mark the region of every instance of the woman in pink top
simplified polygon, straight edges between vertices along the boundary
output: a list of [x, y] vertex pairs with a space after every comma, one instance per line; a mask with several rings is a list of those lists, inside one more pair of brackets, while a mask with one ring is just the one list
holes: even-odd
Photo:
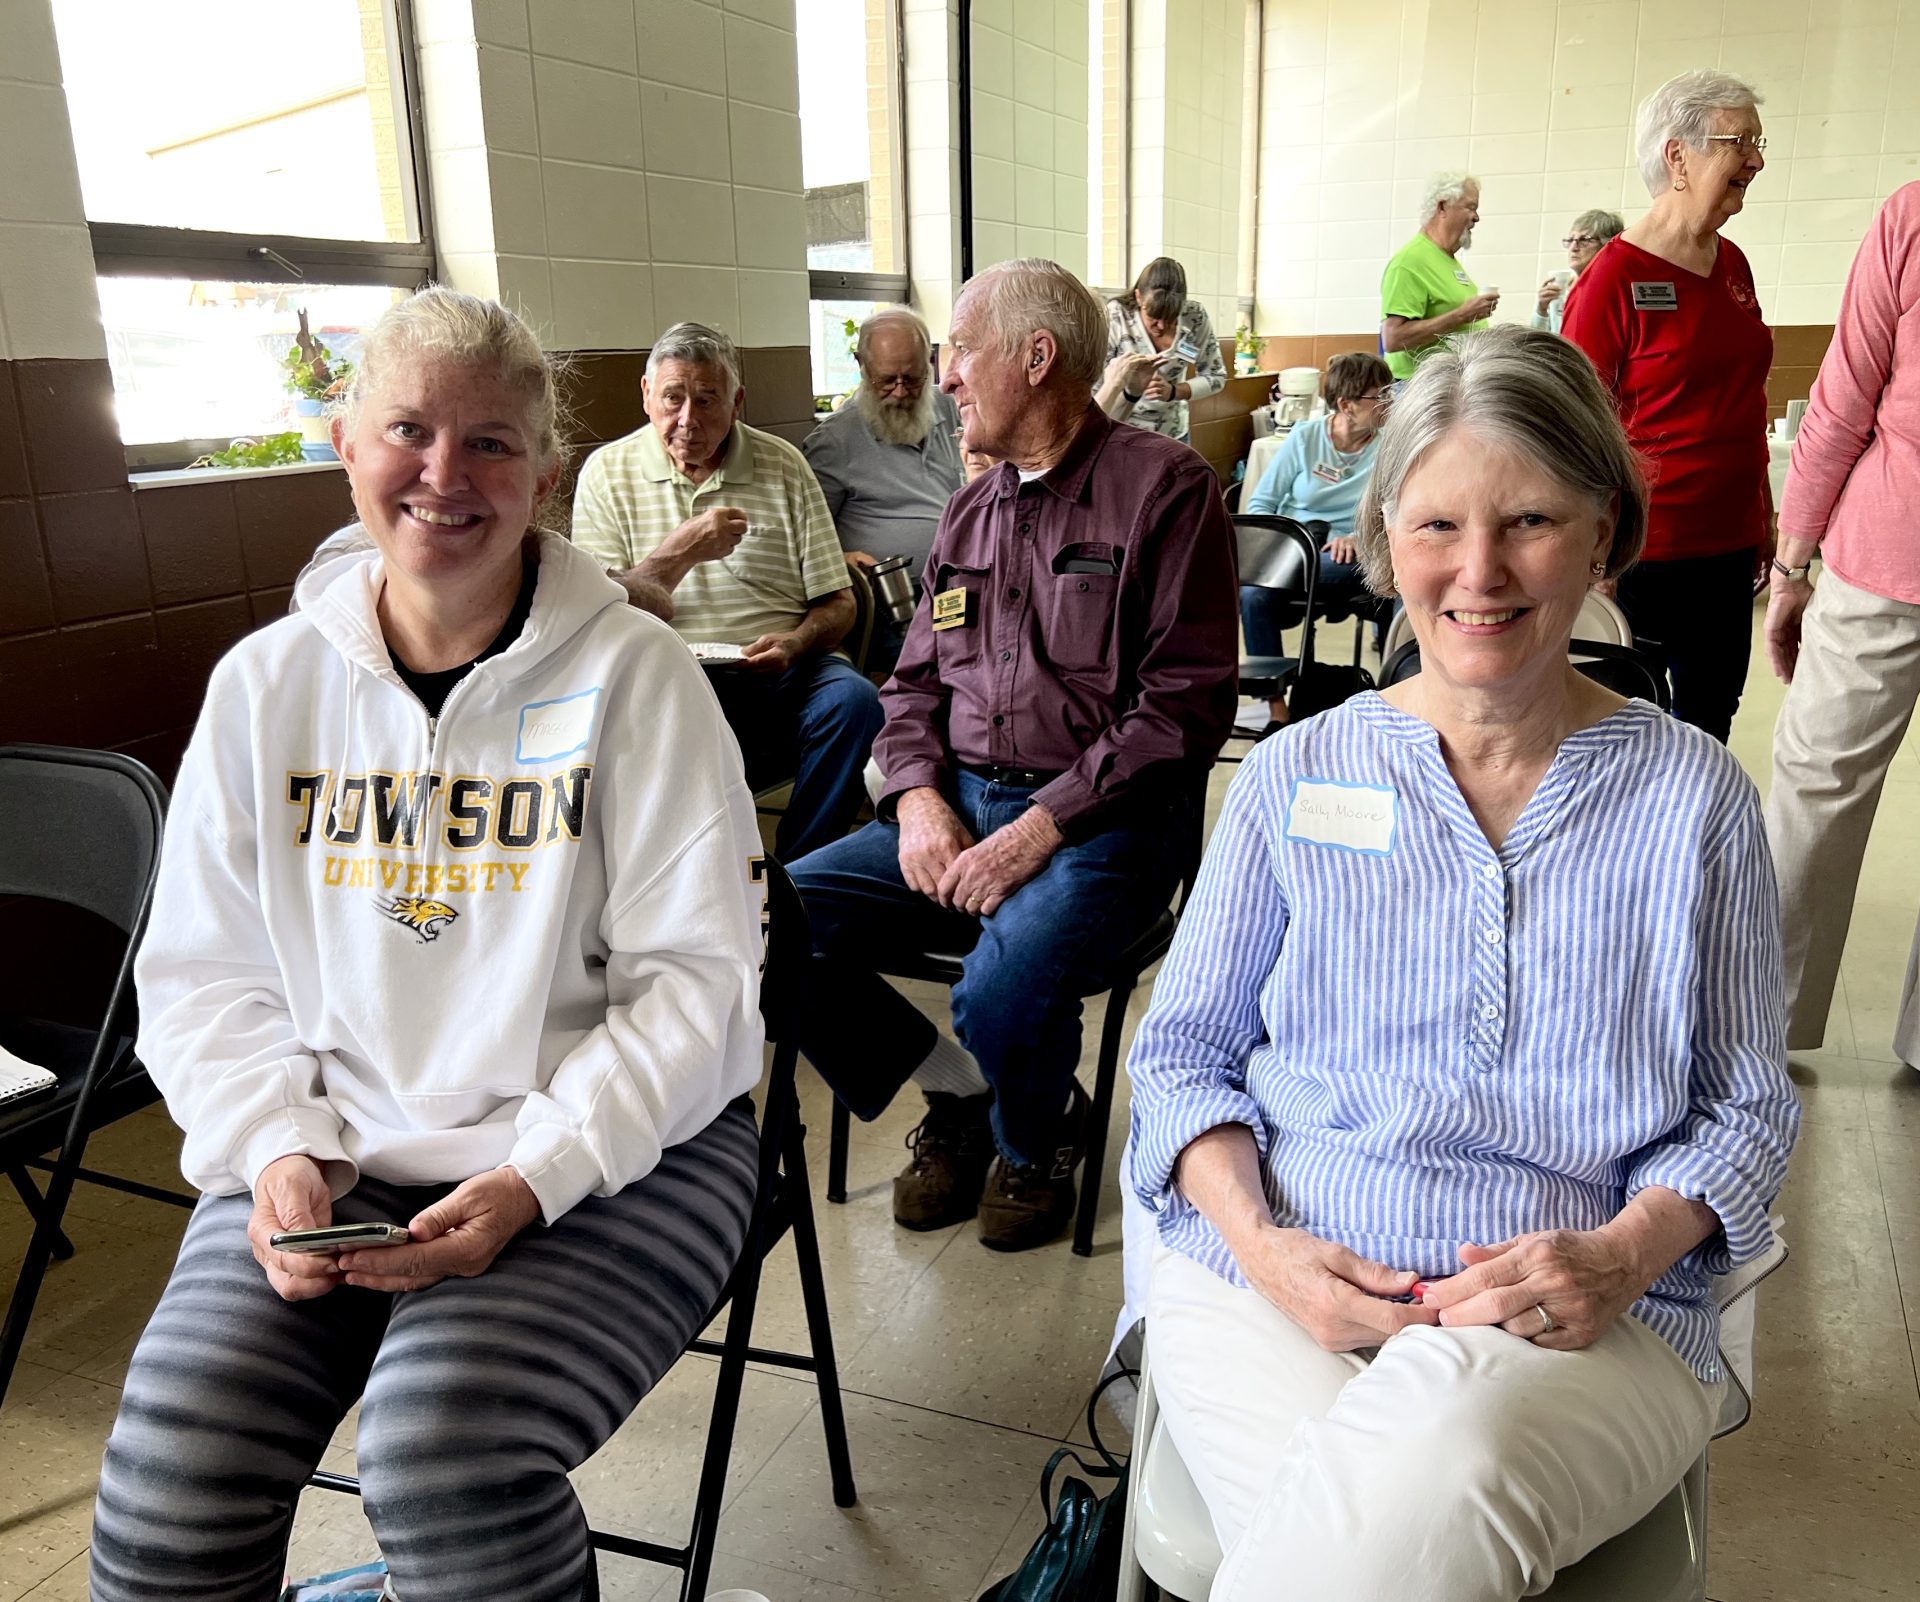
[[[1776, 730], [1767, 823], [1781, 889], [1791, 1049], [1816, 1049], [1822, 1042], [1866, 843], [1887, 770], [1920, 697], [1920, 535], [1913, 520], [1920, 501], [1920, 182], [1900, 188], [1881, 208], [1853, 263], [1833, 338], [1793, 445], [1765, 625], [1768, 654], [1777, 675], [1789, 685]], [[1920, 938], [1919, 933], [1905, 980], [1893, 1047], [1906, 1063], [1920, 1067]], [[1824, 570], [1816, 590], [1807, 571], [1817, 550]]]

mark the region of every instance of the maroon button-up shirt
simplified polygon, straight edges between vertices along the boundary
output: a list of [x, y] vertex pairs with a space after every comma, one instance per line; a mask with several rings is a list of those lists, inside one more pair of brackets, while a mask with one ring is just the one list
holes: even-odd
[[[925, 572], [924, 593], [891, 681], [881, 693], [887, 719], [873, 751], [886, 780], [880, 813], [891, 817], [894, 798], [915, 787], [946, 789], [957, 766], [1001, 766], [1058, 773], [1036, 796], [1071, 838], [1096, 831], [1102, 816], [1139, 789], [1209, 765], [1230, 731], [1236, 705], [1238, 592], [1234, 541], [1216, 479], [1205, 459], [1172, 439], [1115, 423], [1092, 405], [1064, 456], [1047, 474], [1028, 483], [1007, 463], [956, 492], [942, 517]], [[971, 592], [965, 626], [932, 629], [934, 598], [958, 588]]]

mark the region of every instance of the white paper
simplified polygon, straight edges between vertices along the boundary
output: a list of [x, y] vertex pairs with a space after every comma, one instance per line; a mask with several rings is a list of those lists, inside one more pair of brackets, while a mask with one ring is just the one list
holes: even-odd
[[1397, 793], [1390, 787], [1302, 777], [1296, 780], [1288, 811], [1286, 830], [1287, 839], [1369, 855], [1390, 855], [1394, 846], [1397, 818]]

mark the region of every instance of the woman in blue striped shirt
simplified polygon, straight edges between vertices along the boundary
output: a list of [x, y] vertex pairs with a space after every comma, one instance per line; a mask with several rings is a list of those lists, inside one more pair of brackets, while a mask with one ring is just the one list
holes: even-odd
[[1753, 786], [1719, 745], [1641, 701], [1625, 702], [1571, 669], [1566, 648], [1585, 591], [1632, 562], [1644, 530], [1645, 485], [1606, 397], [1582, 353], [1551, 336], [1503, 326], [1425, 362], [1389, 419], [1355, 533], [1371, 579], [1403, 597], [1423, 653], [1419, 676], [1281, 732], [1242, 764], [1132, 1056], [1134, 1185], [1157, 1220], [1148, 1327], [1167, 1424], [1206, 1498], [1227, 1553], [1212, 1602], [1273, 1597], [1279, 1573], [1289, 1602], [1428, 1596], [1455, 1602], [1512, 1602], [1645, 1514], [1676, 1484], [1708, 1439], [1724, 1384], [1709, 1277], [1761, 1254], [1799, 1116], [1785, 1068], [1778, 903]]

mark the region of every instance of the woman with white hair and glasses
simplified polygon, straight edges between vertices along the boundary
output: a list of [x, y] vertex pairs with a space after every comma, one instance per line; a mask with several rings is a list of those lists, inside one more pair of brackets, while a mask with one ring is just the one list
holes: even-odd
[[1616, 401], [1630, 440], [1651, 465], [1652, 492], [1645, 554], [1618, 583], [1617, 598], [1638, 637], [1657, 649], [1671, 678], [1675, 715], [1726, 741], [1742, 693], [1750, 655], [1754, 578], [1770, 547], [1766, 382], [1774, 349], [1745, 256], [1720, 230], [1743, 208], [1749, 186], [1765, 166], [1758, 96], [1751, 86], [1719, 72], [1698, 69], [1663, 84], [1639, 109], [1636, 132], [1639, 167], [1653, 200], [1649, 212], [1598, 255], [1569, 301], [1561, 332], [1588, 354]]
[[1603, 246], [1624, 231], [1625, 223], [1618, 214], [1608, 210], [1594, 209], [1582, 213], [1573, 220], [1569, 234], [1561, 241], [1568, 254], [1569, 267], [1556, 271], [1543, 281], [1536, 294], [1536, 307], [1529, 324], [1535, 329], [1560, 334], [1568, 296], [1575, 281], [1592, 263]]
[[1235, 778], [1132, 1054], [1131, 1175], [1157, 1226], [1146, 1326], [1164, 1418], [1210, 1509], [1225, 1554], [1212, 1602], [1265, 1602], [1282, 1574], [1290, 1602], [1419, 1595], [1454, 1602], [1514, 1602], [1653, 1509], [1707, 1443], [1726, 1382], [1709, 1277], [1762, 1254], [1800, 1115], [1784, 1060], [1778, 908], [1755, 788], [1725, 749], [1643, 701], [1624, 701], [1570, 666], [1567, 646], [1586, 591], [1633, 562], [1645, 524], [1639, 464], [1589, 364], [1562, 339], [1500, 327], [1427, 360], [1390, 412], [1355, 532], [1370, 579], [1404, 600], [1423, 659], [1418, 675], [1282, 731], [1253, 750]]

